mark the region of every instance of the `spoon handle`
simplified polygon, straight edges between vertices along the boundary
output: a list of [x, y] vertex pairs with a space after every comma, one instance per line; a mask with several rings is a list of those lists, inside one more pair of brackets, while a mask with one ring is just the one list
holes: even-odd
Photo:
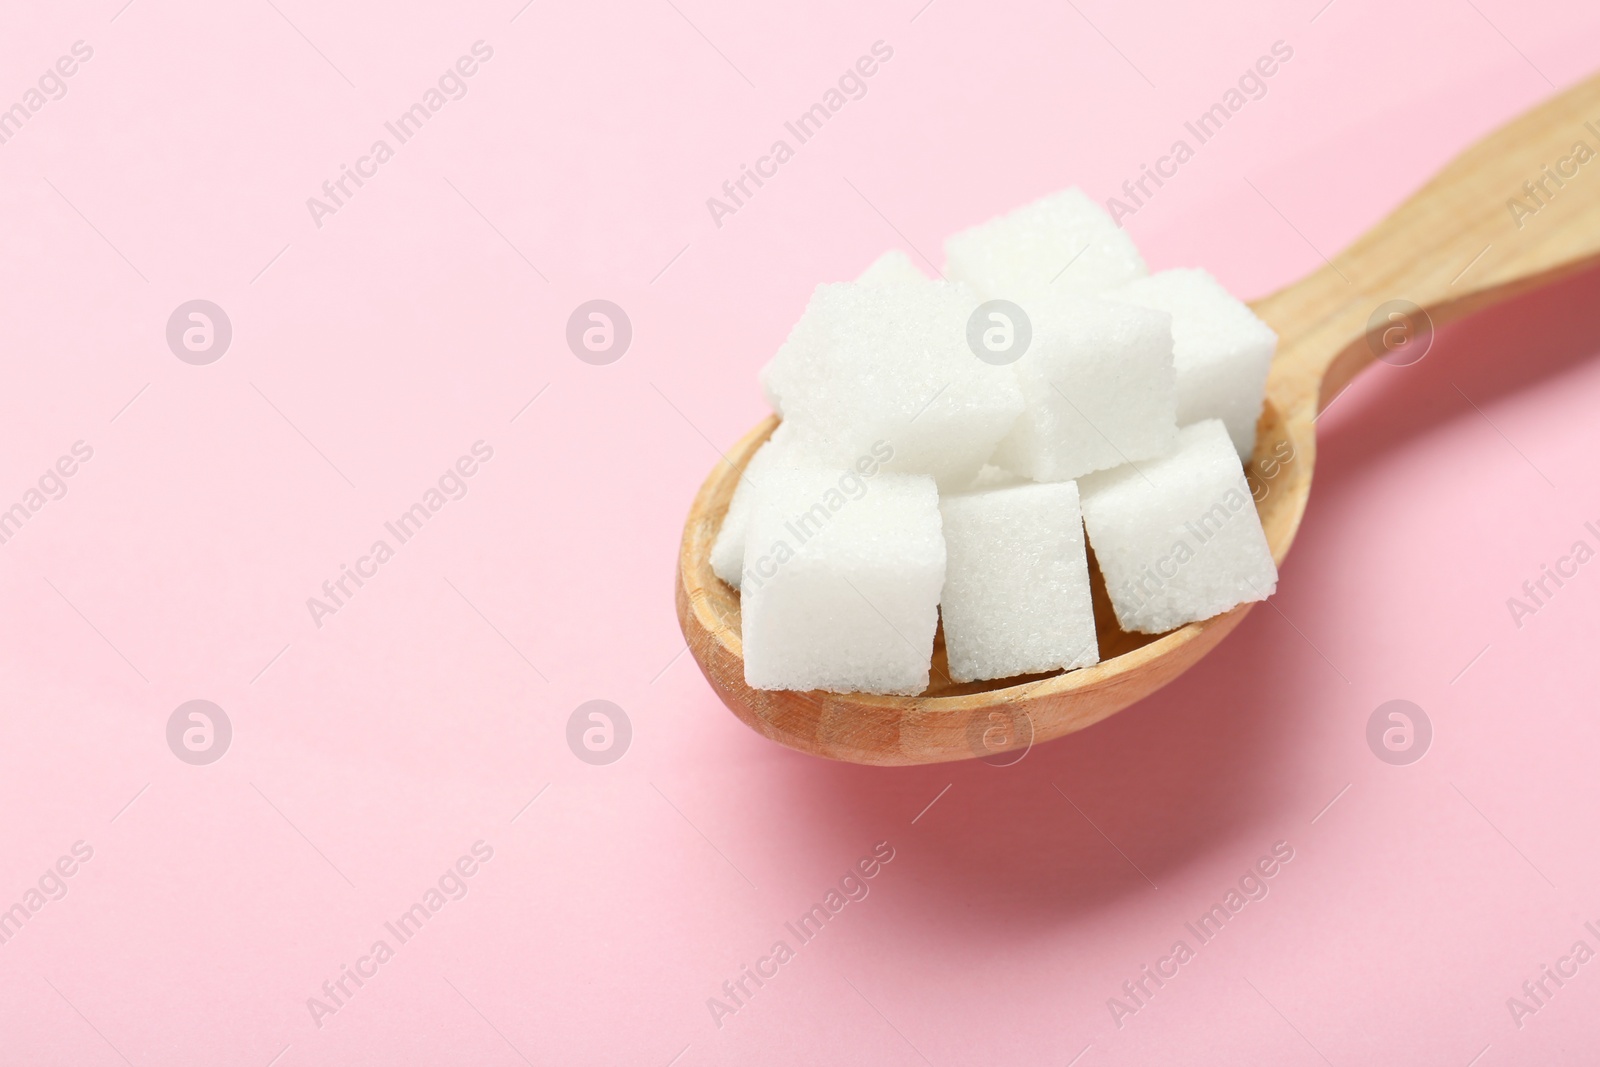
[[1403, 345], [1423, 340], [1427, 331], [1600, 262], [1600, 78], [1597, 74], [1509, 122], [1461, 153], [1429, 182], [1323, 268], [1253, 306], [1282, 339], [1268, 385], [1268, 395], [1291, 422], [1311, 418], [1380, 353], [1391, 362], [1410, 362]]

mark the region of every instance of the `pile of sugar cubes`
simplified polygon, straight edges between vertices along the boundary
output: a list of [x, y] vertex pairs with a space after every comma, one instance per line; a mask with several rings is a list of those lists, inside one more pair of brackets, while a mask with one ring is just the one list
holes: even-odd
[[936, 630], [942, 618], [949, 681], [970, 682], [1055, 672], [1100, 662], [1087, 559], [1092, 547], [1120, 629], [1155, 635], [1270, 595], [1278, 577], [1241, 464], [1250, 457], [1276, 335], [1203, 270], [1173, 270], [1150, 275], [1130, 237], [1075, 187], [949, 238], [942, 281], [929, 279], [902, 252], [888, 252], [852, 283], [822, 284], [761, 378], [781, 422], [743, 471], [712, 550], [713, 570], [740, 593], [746, 682], [753, 688], [916, 695], [928, 688]]

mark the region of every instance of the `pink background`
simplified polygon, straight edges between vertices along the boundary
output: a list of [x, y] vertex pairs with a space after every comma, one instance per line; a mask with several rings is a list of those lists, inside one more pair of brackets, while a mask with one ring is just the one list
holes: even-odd
[[[1481, 133], [1591, 72], [1600, 16], [1592, 3], [1420, 2], [996, 5], [950, 0], [775, 7], [706, 0], [326, 6], [298, 0], [99, 0], [12, 8], [0, 21], [0, 104], [16, 100], [78, 39], [94, 56], [1, 150], [0, 508], [82, 439], [95, 454], [0, 551], [0, 907], [10, 906], [80, 839], [94, 855], [0, 950], [0, 1060], [7, 1064], [992, 1064], [1581, 1064], [1600, 1038], [1600, 962], [1590, 962], [1519, 1029], [1505, 1002], [1600, 920], [1595, 642], [1600, 564], [1591, 564], [1519, 630], [1504, 602], [1600, 518], [1593, 457], [1600, 444], [1600, 281], [1580, 280], [1448, 334], [1413, 368], [1375, 367], [1324, 419], [1316, 492], [1277, 594], [1200, 667], [1146, 703], [1002, 770], [976, 763], [889, 771], [825, 763], [762, 741], [721, 707], [683, 650], [670, 598], [682, 514], [716, 456], [764, 413], [754, 376], [820, 281], [850, 277], [891, 246], [935, 256], [945, 234], [1072, 182], [1103, 199], [1280, 39], [1295, 57], [1128, 225], [1154, 267], [1204, 264], [1243, 296], [1264, 294], [1319, 265]], [[304, 603], [480, 439], [494, 459], [337, 614], [314, 626]], [[719, 229], [704, 203], [880, 39], [895, 52], [854, 100]], [[1295, 851], [1269, 888], [1119, 1029], [1106, 1005], [1279, 840]], [[494, 58], [320, 230], [304, 205], [480, 38]], [[881, 840], [896, 858], [740, 1011], [715, 1023], [710, 998]], [[320, 1028], [306, 1004], [480, 838], [494, 858]], [[635, 339], [617, 364], [584, 365], [562, 339], [571, 309], [600, 296], [627, 309]], [[1425, 708], [1436, 737], [1421, 763], [1387, 766], [1364, 741], [1372, 709], [1399, 697]], [[587, 766], [564, 740], [571, 709], [599, 697], [626, 708], [634, 741], [619, 763]], [[195, 297], [225, 308], [235, 337], [220, 362], [191, 367], [166, 348], [168, 314]], [[235, 737], [219, 763], [190, 767], [166, 747], [167, 716], [196, 697], [224, 707]]]

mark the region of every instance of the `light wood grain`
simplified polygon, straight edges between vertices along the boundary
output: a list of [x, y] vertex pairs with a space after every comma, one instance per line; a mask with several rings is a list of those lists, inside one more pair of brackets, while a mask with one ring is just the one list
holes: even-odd
[[[1303, 517], [1315, 460], [1314, 418], [1378, 352], [1368, 321], [1379, 306], [1399, 298], [1424, 309], [1411, 328], [1433, 328], [1600, 262], [1600, 158], [1590, 159], [1567, 178], [1560, 167], [1579, 141], [1600, 152], [1600, 76], [1542, 104], [1468, 149], [1394, 212], [1320, 270], [1253, 306], [1281, 339], [1269, 376], [1250, 474], [1259, 513], [1275, 559], [1283, 562]], [[738, 593], [715, 577], [708, 559], [742, 467], [778, 423], [771, 416], [743, 438], [710, 474], [692, 503], [682, 539], [676, 586], [677, 613], [690, 651], [721, 700], [750, 727], [775, 741], [827, 758], [877, 765], [917, 764], [991, 756], [1082, 729], [1149, 695], [1185, 671], [1241, 622], [1250, 605], [1155, 638], [1116, 630], [1097, 569], [1091, 564], [1103, 660], [1098, 666], [1041, 677], [956, 685], [943, 680], [943, 641], [936, 642], [933, 686], [919, 697], [753, 690], [744, 683]], [[1541, 204], [1528, 196], [1523, 183], [1542, 181]], [[1514, 218], [1512, 197], [1538, 211]]]

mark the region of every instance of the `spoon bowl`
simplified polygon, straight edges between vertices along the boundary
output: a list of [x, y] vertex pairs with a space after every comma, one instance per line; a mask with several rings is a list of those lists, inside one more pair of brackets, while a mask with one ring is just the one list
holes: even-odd
[[[1251, 305], [1279, 335], [1253, 453], [1244, 467], [1272, 555], [1281, 566], [1293, 542], [1309, 497], [1316, 446], [1314, 420], [1359, 371], [1378, 359], [1400, 368], [1426, 355], [1436, 328], [1600, 262], [1600, 175], [1578, 170], [1559, 187], [1549, 180], [1536, 200], [1523, 187], [1572, 157], [1577, 141], [1600, 150], [1600, 77], [1592, 77], [1480, 140], [1343, 253], [1297, 283]], [[1238, 625], [1254, 604], [1156, 636], [1118, 630], [1091, 548], [1090, 574], [1102, 661], [1095, 666], [1051, 674], [963, 684], [949, 682], [941, 634], [935, 640], [931, 685], [914, 697], [756, 690], [744, 682], [739, 595], [710, 568], [710, 551], [744, 466], [779, 423], [772, 415], [744, 436], [707, 478], [692, 503], [681, 543], [676, 584], [676, 610], [689, 649], [718, 696], [743, 722], [770, 739], [825, 758], [875, 765], [908, 765], [976, 758], [1010, 762], [1030, 745], [1080, 730], [1146, 697], [1187, 670]]]

